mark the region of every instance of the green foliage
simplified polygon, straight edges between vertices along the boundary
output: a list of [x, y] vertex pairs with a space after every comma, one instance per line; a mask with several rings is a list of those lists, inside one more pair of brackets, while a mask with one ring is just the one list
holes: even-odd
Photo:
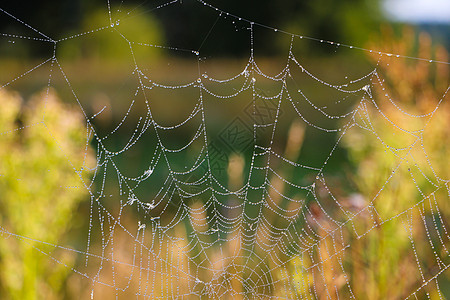
[[65, 279], [70, 272], [74, 262], [74, 256], [43, 243], [60, 244], [65, 234], [72, 226], [75, 212], [80, 201], [87, 198], [87, 192], [84, 184], [90, 174], [86, 166], [93, 163], [93, 152], [88, 143], [84, 119], [80, 112], [61, 103], [51, 90], [48, 95], [44, 93], [35, 97], [28, 102], [23, 102], [18, 94], [0, 90], [0, 102], [2, 106], [0, 113], [0, 194], [0, 294], [2, 299], [52, 299], [61, 298]]
[[[366, 295], [366, 299], [394, 299], [407, 297], [409, 292], [419, 287], [420, 273], [416, 264], [420, 263], [425, 278], [429, 278], [434, 274], [433, 267], [436, 263], [436, 256], [447, 256], [448, 252], [442, 240], [445, 233], [443, 229], [437, 227], [439, 213], [445, 221], [450, 214], [448, 202], [448, 180], [450, 176], [450, 167], [446, 163], [450, 150], [450, 137], [448, 133], [450, 126], [450, 106], [448, 101], [439, 102], [448, 87], [449, 69], [444, 65], [433, 65], [423, 61], [407, 61], [374, 54], [373, 60], [378, 66], [379, 79], [375, 78], [372, 90], [377, 107], [369, 101], [362, 101], [354, 118], [356, 125], [347, 132], [343, 141], [348, 150], [351, 162], [357, 167], [353, 180], [365, 202], [363, 211], [352, 223], [360, 234], [369, 231], [365, 237], [352, 245], [351, 269], [355, 287], [363, 279], [365, 283], [365, 288], [353, 292]], [[382, 51], [404, 53], [446, 61], [448, 56], [443, 48], [432, 49], [428, 35], [421, 34], [416, 42], [414, 32], [405, 29], [402, 39], [395, 38], [390, 30], [385, 30]], [[430, 292], [432, 299], [439, 299], [436, 289], [430, 286], [424, 290]], [[358, 265], [354, 257], [361, 257], [363, 264]], [[392, 103], [385, 95], [394, 99]]]
[[[163, 35], [159, 24], [155, 18], [150, 14], [143, 12], [139, 9], [122, 6], [119, 11], [113, 8], [111, 18], [103, 8], [95, 10], [89, 14], [84, 18], [81, 30], [83, 32], [93, 32], [86, 35], [82, 35], [76, 38], [67, 40], [60, 43], [57, 48], [58, 57], [65, 59], [90, 59], [94, 61], [103, 61], [119, 63], [129, 63], [133, 61], [133, 57], [130, 54], [130, 46], [136, 59], [144, 58], [148, 61], [155, 61], [160, 58], [163, 52], [161, 47], [155, 47], [163, 44]], [[134, 12], [128, 16], [127, 11]]]
[[368, 41], [370, 36], [373, 31], [377, 30], [379, 25], [383, 18], [380, 7], [380, 1], [374, 0], [364, 0], [356, 1], [344, 0], [340, 1], [320, 0], [318, 1], [306, 1], [297, 3], [297, 9], [290, 12], [291, 18], [284, 18], [284, 24], [289, 31], [304, 35], [321, 39], [325, 39], [345, 43], [350, 43], [354, 45], [362, 45]]
[[[441, 299], [448, 296], [447, 287], [450, 281], [448, 275], [443, 273], [434, 281], [430, 280], [448, 259], [450, 238], [445, 221], [450, 217], [449, 192], [450, 166], [447, 162], [450, 153], [450, 104], [448, 98], [449, 67], [444, 64], [432, 64], [425, 60], [402, 59], [386, 55], [373, 54], [370, 58], [377, 67], [366, 94], [356, 108], [352, 123], [341, 140], [354, 170], [353, 174], [339, 179], [343, 185], [350, 178], [353, 195], [337, 197], [349, 218], [340, 231], [344, 248], [336, 247], [339, 237], [324, 230], [318, 230], [321, 240], [308, 255], [320, 263], [319, 272], [310, 271], [316, 266], [299, 254], [288, 266], [297, 271], [296, 282], [306, 288], [297, 291], [297, 295], [306, 295], [313, 289], [318, 299], [327, 298], [334, 293], [333, 286], [343, 298], [370, 299], [404, 299], [417, 290], [416, 299]], [[411, 29], [405, 29], [402, 38], [396, 37], [390, 29], [384, 29], [383, 36], [376, 41], [376, 45], [381, 45], [381, 51], [444, 61], [448, 60], [447, 52], [441, 47], [432, 47], [429, 37], [425, 34], [416, 35]], [[326, 229], [328, 222], [320, 220], [320, 213], [315, 217]], [[311, 272], [314, 279], [309, 281], [309, 273], [302, 270]], [[331, 244], [335, 251], [329, 251]], [[347, 280], [351, 290], [347, 288]]]

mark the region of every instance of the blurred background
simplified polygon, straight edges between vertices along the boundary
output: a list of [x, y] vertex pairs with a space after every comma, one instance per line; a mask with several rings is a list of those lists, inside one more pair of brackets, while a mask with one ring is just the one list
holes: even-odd
[[[274, 279], [272, 297], [332, 299], [326, 286], [335, 287], [336, 294], [346, 299], [352, 295], [359, 299], [402, 299], [418, 289], [417, 298], [450, 298], [450, 275], [446, 271], [450, 238], [446, 230], [450, 213], [448, 183], [450, 168], [446, 163], [450, 147], [450, 107], [448, 100], [449, 75], [448, 64], [432, 63], [427, 60], [447, 62], [450, 45], [450, 2], [442, 0], [414, 0], [222, 1], [212, 0], [207, 3], [235, 16], [227, 16], [195, 0], [161, 1], [44, 0], [40, 1], [9, 1], [0, 5], [0, 209], [0, 299], [109, 299], [116, 296], [140, 295], [144, 298], [174, 298], [196, 291], [198, 282], [177, 272], [207, 278], [209, 274], [194, 269], [189, 264], [197, 260], [195, 249], [186, 256], [170, 257], [179, 270], [171, 270], [159, 259], [184, 246], [160, 242], [154, 259], [136, 250], [136, 241], [107, 228], [114, 223], [103, 210], [120, 219], [128, 230], [143, 240], [144, 230], [151, 240], [161, 232], [152, 218], [161, 217], [160, 225], [176, 218], [181, 199], [171, 199], [168, 206], [149, 215], [142, 209], [127, 209], [126, 202], [136, 198], [146, 204], [157, 198], [169, 171], [154, 163], [158, 153], [155, 134], [133, 135], [146, 117], [146, 103], [138, 91], [137, 67], [148, 82], [153, 118], [165, 127], [178, 124], [188, 116], [200, 96], [196, 87], [170, 90], [155, 87], [152, 83], [181, 86], [202, 79], [207, 87], [219, 94], [231, 94], [242, 86], [242, 81], [211, 85], [207, 78], [228, 79], [246, 70], [257, 75], [248, 63], [252, 53], [262, 72], [274, 76], [284, 69], [290, 48], [302, 68], [292, 67], [289, 91], [300, 90], [315, 104], [298, 106], [309, 121], [300, 120], [291, 106], [283, 104], [279, 107], [280, 120], [273, 148], [289, 159], [319, 167], [327, 160], [327, 167], [322, 175], [329, 187], [313, 173], [277, 164], [273, 167], [287, 179], [299, 185], [317, 184], [318, 196], [306, 199], [304, 207], [307, 217], [298, 221], [297, 228], [309, 226], [317, 238], [327, 240], [324, 228], [334, 228], [319, 207], [328, 203], [327, 211], [334, 220], [345, 221], [348, 215], [339, 215], [342, 208], [349, 214], [360, 214], [345, 230], [362, 233], [364, 238], [349, 233], [345, 238], [350, 250], [326, 259], [327, 247], [320, 245], [311, 251], [309, 259], [294, 255], [279, 270], [269, 261]], [[228, 188], [235, 190], [248, 180], [253, 143], [251, 130], [240, 142], [230, 140], [230, 129], [243, 132], [257, 122], [251, 117], [252, 93], [245, 93], [217, 106], [216, 97], [205, 95], [205, 110], [213, 174]], [[333, 115], [346, 115], [360, 105], [362, 92], [348, 95], [330, 88], [322, 82], [361, 90], [367, 83], [378, 107], [366, 107], [365, 116], [355, 117], [356, 125], [340, 141], [338, 132], [322, 132], [310, 124], [333, 129], [344, 128], [345, 118], [325, 117], [316, 109], [330, 107]], [[427, 126], [424, 142], [428, 157], [415, 147], [405, 156], [398, 151], [386, 152], [379, 140], [399, 150], [410, 146], [409, 133]], [[133, 266], [138, 259], [147, 269], [166, 268], [144, 283], [129, 266], [121, 267], [99, 258], [112, 256]], [[198, 122], [158, 138], [174, 148], [183, 146], [195, 132]], [[202, 217], [215, 214], [209, 207], [198, 216], [198, 229], [182, 222], [170, 233], [187, 243], [193, 239], [188, 233], [214, 226], [202, 223]], [[278, 83], [258, 75], [254, 86], [259, 94], [271, 97], [279, 90]], [[195, 160], [197, 151], [169, 158], [174, 169], [182, 169]], [[269, 122], [277, 109], [277, 98], [260, 106], [262, 122]], [[273, 178], [269, 180], [285, 196], [295, 200], [305, 196]], [[406, 161], [375, 203], [368, 206], [399, 161]], [[214, 224], [228, 241], [227, 253], [236, 255], [235, 239], [226, 227]], [[132, 194], [118, 176], [118, 169], [125, 178], [138, 178]], [[405, 134], [383, 121], [380, 112], [408, 130]], [[415, 60], [378, 55], [377, 51], [426, 59]], [[442, 101], [439, 111], [429, 126], [426, 116]], [[318, 256], [323, 262], [322, 273], [311, 271]], [[290, 285], [293, 278], [297, 282], [289, 295], [280, 286]], [[438, 273], [442, 275], [425, 287], [421, 278], [432, 278]], [[390, 95], [403, 111], [393, 109], [385, 93]], [[229, 279], [234, 290], [242, 292], [243, 284]], [[335, 203], [326, 197], [328, 188], [340, 200]], [[249, 20], [266, 26], [254, 26], [250, 42]], [[201, 208], [202, 199], [186, 204], [192, 208]], [[281, 229], [284, 222], [264, 212]], [[216, 247], [211, 248], [211, 256], [222, 261]], [[304, 75], [303, 67], [323, 82]], [[226, 275], [243, 274], [247, 271], [235, 269]], [[114, 235], [115, 248], [104, 241]], [[361, 51], [338, 44], [376, 50]], [[364, 77], [376, 68], [379, 76]], [[280, 206], [287, 207], [289, 201], [278, 199]], [[52, 245], [62, 245], [82, 252], [71, 251]], [[108, 162], [107, 155], [114, 156], [114, 166]], [[206, 242], [218, 241], [208, 233]], [[237, 201], [224, 197], [224, 204]], [[297, 34], [291, 45], [291, 35], [282, 32]], [[107, 284], [93, 284], [92, 278]], [[181, 278], [176, 297], [173, 292]], [[153, 172], [159, 176], [146, 180]], [[425, 226], [415, 223], [424, 219]], [[367, 230], [377, 224], [377, 230]]]
[[[379, 32], [381, 22], [393, 25], [412, 24], [419, 30], [425, 30], [433, 35], [433, 40], [445, 45], [449, 45], [449, 28], [450, 10], [448, 2], [443, 0], [422, 1], [384, 0], [332, 1], [326, 0], [310, 2], [276, 1], [216, 1], [209, 3], [228, 12], [247, 19], [290, 32], [315, 38], [362, 46], [371, 38], [373, 34]], [[198, 1], [184, 0], [170, 4], [177, 7], [176, 13], [173, 9], [157, 9], [164, 1], [110, 1], [111, 6], [123, 6], [122, 11], [130, 17], [149, 19], [162, 42], [166, 45], [189, 49], [198, 47], [218, 16], [207, 9], [202, 9]], [[73, 33], [78, 33], [88, 28], [93, 28], [103, 21], [101, 16], [107, 8], [107, 2], [99, 0], [47, 1], [18, 1], [6, 2], [2, 5], [3, 9], [55, 39], [63, 38]], [[246, 45], [247, 38], [228, 34], [223, 36], [224, 43], [209, 45], [216, 55], [231, 56], [248, 56]], [[4, 33], [27, 33], [26, 28], [17, 22], [12, 22], [10, 18], [2, 17], [0, 27]], [[279, 46], [276, 40], [257, 41], [257, 48], [265, 54], [272, 54]], [[23, 47], [22, 52], [29, 57], [37, 57], [48, 54], [42, 49]], [[219, 22], [214, 32], [220, 32], [224, 29]], [[2, 41], [3, 48], [7, 48], [7, 41]], [[234, 42], [229, 41], [232, 37]], [[92, 17], [97, 14], [97, 18]]]

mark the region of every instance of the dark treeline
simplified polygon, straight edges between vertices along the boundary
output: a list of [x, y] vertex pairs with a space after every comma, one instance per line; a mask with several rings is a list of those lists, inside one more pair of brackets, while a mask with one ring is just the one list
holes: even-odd
[[[362, 44], [367, 41], [371, 32], [378, 29], [378, 25], [382, 18], [380, 0], [326, 0], [304, 1], [280, 0], [274, 1], [248, 0], [244, 1], [234, 0], [207, 0], [210, 4], [218, 7], [232, 14], [263, 24], [303, 35], [347, 43]], [[215, 11], [202, 5], [198, 0], [181, 0], [157, 10], [157, 7], [169, 1], [153, 0], [131, 1], [111, 0], [109, 4], [113, 11], [121, 10], [129, 12], [129, 16], [146, 14], [150, 14], [160, 22], [166, 45], [195, 49], [201, 47], [207, 47], [216, 54], [243, 55], [248, 49], [248, 36], [245, 32], [245, 28], [249, 24], [244, 22], [236, 22], [231, 29], [239, 33], [229, 35], [231, 17], [226, 20]], [[76, 32], [83, 29], [83, 24], [89, 23], [89, 13], [100, 9], [105, 11], [105, 20], [107, 20], [107, 0], [46, 0], [36, 1], [29, 0], [25, 1], [4, 1], [0, 7], [35, 28], [49, 36], [56, 39], [65, 35], [69, 32]], [[0, 32], [29, 35], [34, 33], [2, 12], [0, 19]], [[256, 46], [267, 54], [276, 51], [276, 40], [255, 40]], [[205, 42], [205, 38], [211, 29], [215, 36], [221, 36], [223, 40]], [[32, 55], [42, 55], [40, 49], [33, 49]]]

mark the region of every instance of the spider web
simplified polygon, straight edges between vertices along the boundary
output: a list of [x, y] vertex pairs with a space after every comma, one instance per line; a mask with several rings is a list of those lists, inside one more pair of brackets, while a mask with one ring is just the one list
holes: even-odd
[[[401, 239], [409, 240], [407, 252], [415, 264], [404, 276], [411, 278], [411, 284], [399, 287], [401, 298], [443, 297], [439, 281], [450, 265], [447, 248], [450, 241], [445, 210], [450, 192], [447, 174], [438, 167], [426, 148], [427, 128], [448, 100], [449, 83], [424, 114], [416, 114], [416, 109], [403, 106], [390, 91], [381, 71], [399, 60], [435, 66], [448, 66], [448, 62], [377, 51], [286, 32], [236, 16], [199, 0], [199, 4], [217, 18], [213, 25], [209, 24], [199, 49], [186, 49], [171, 45], [154, 45], [151, 41], [133, 40], [120, 30], [138, 11], [130, 9], [124, 18], [120, 13], [124, 1], [117, 7], [108, 1], [106, 13], [110, 24], [58, 39], [49, 37], [33, 26], [1, 9], [3, 16], [25, 27], [29, 35], [2, 33], [4, 39], [50, 44], [49, 58], [2, 84], [2, 90], [32, 77], [40, 69], [47, 69], [46, 85], [59, 91], [83, 113], [86, 123], [86, 145], [93, 144], [96, 150], [96, 163], [88, 182], [80, 174], [80, 186], [90, 194], [89, 219], [82, 220], [87, 226], [85, 248], [77, 249], [15, 234], [1, 224], [2, 238], [15, 238], [26, 243], [34, 242], [36, 250], [58, 264], [65, 264], [52, 254], [55, 248], [83, 258], [83, 262], [67, 268], [82, 280], [89, 291], [83, 297], [100, 298], [133, 296], [148, 299], [191, 298], [214, 298], [348, 299], [361, 297], [362, 282], [353, 276], [365, 261], [365, 253]], [[85, 102], [81, 85], [57, 53], [61, 44], [110, 34], [127, 48], [128, 84], [131, 88], [123, 90], [116, 107], [101, 106], [97, 111], [91, 111]], [[247, 35], [249, 58], [226, 75], [217, 72], [205, 49], [214, 37], [216, 22], [230, 25], [232, 34]], [[382, 150], [386, 156], [385, 169], [369, 168], [362, 173], [349, 169], [356, 181], [365, 179], [373, 171], [376, 178], [370, 192], [362, 193], [361, 187], [337, 180], [339, 169], [344, 168], [342, 148], [349, 146]], [[375, 66], [368, 67], [364, 73], [354, 71], [347, 63], [336, 79], [309, 63], [301, 50], [306, 43], [330, 52], [366, 53], [378, 58]], [[254, 41], [265, 34], [287, 37], [285, 59], [270, 63], [259, 62]], [[139, 53], [140, 48], [159, 48], [186, 58], [166, 58], [172, 63], [148, 65]], [[96, 122], [109, 108], [122, 118], [110, 128], [98, 126]], [[182, 9], [183, 1], [171, 1], [151, 8], [154, 13], [171, 9]], [[394, 224], [402, 228], [391, 240], [381, 234], [375, 246], [373, 237]], [[413, 193], [404, 201], [391, 190], [397, 190], [400, 178], [402, 186], [413, 186]], [[98, 73], [108, 79], [108, 67], [101, 66]], [[394, 254], [386, 250], [377, 260], [383, 260]]]

